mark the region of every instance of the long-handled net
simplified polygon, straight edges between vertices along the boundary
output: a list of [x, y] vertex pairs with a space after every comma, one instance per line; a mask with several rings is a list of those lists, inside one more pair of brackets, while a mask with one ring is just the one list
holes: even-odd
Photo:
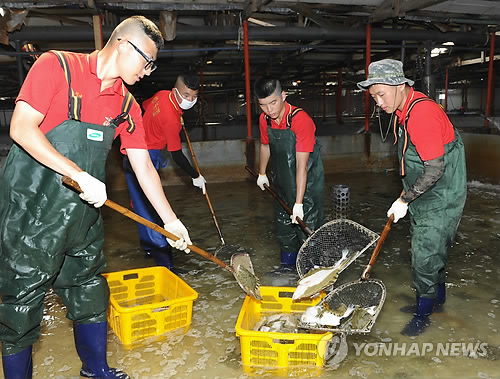
[[372, 268], [387, 236], [389, 232], [395, 216], [391, 215], [388, 219], [373, 251], [369, 263], [364, 270], [360, 280], [346, 283], [330, 291], [326, 297], [322, 299], [318, 305], [307, 310], [301, 319], [300, 327], [308, 329], [347, 333], [368, 333], [373, 325], [385, 301], [386, 293], [386, 289], [382, 281], [373, 279], [368, 279]]
[[[343, 284], [333, 290], [316, 305], [319, 309], [337, 314], [340, 319], [338, 325], [323, 325], [317, 322], [301, 322], [299, 326], [307, 329], [346, 333], [350, 334], [355, 333], [369, 333], [375, 322], [385, 301], [386, 293], [386, 289], [382, 281], [376, 279], [360, 280]], [[350, 306], [353, 312], [345, 312]], [[341, 317], [344, 313], [347, 317]]]
[[[226, 244], [219, 222], [209, 196], [207, 186], [205, 186], [204, 196], [205, 196], [215, 226], [217, 230], [218, 235], [221, 241], [221, 245], [216, 249], [213, 255], [216, 257], [219, 256], [223, 258], [228, 257], [235, 253], [242, 254], [244, 253], [247, 254], [245, 249], [237, 245]], [[189, 149], [190, 150], [193, 163], [198, 174], [201, 175], [201, 173], [192, 145], [186, 128], [184, 125], [184, 121], [181, 116], [181, 123]]]
[[[253, 266], [248, 253], [239, 253], [231, 255], [231, 263], [228, 265], [215, 256], [196, 246], [187, 244], [187, 247], [192, 251], [215, 263], [224, 269], [232, 273], [240, 286], [247, 294], [259, 300], [262, 299], [259, 289], [260, 285], [260, 280], [254, 273]], [[152, 222], [138, 215], [124, 207], [108, 199], [104, 204], [112, 209], [133, 220], [144, 225], [174, 241], [180, 238]], [[64, 176], [61, 181], [78, 192], [82, 192], [77, 182], [66, 176]]]
[[300, 248], [297, 258], [297, 272], [301, 278], [307, 274], [310, 270], [325, 267], [330, 267], [341, 264], [341, 269], [338, 274], [357, 258], [375, 242], [379, 238], [378, 234], [355, 222], [347, 219], [337, 219], [326, 223], [311, 234]]

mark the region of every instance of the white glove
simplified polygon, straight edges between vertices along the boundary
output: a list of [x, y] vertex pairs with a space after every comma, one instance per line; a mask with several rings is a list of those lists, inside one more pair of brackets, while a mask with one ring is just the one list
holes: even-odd
[[394, 214], [394, 223], [397, 223], [399, 219], [403, 218], [406, 214], [408, 209], [408, 204], [403, 202], [399, 197], [392, 205], [388, 211], [387, 212], [387, 217], [390, 217], [391, 214]]
[[265, 189], [264, 185], [265, 183], [268, 187], [269, 185], [269, 181], [267, 177], [268, 176], [264, 174], [264, 175], [259, 174], [257, 181], [257, 184], [261, 189], [263, 192]]
[[201, 189], [204, 196], [206, 194], [206, 190], [205, 185], [206, 181], [204, 177], [200, 174], [197, 178], [193, 178], [192, 181], [193, 181], [193, 185]]
[[97, 208], [101, 207], [105, 202], [107, 200], [106, 185], [102, 182], [84, 171], [75, 174], [70, 178], [79, 184], [79, 186], [82, 191], [79, 196], [84, 200], [93, 205]]
[[298, 224], [297, 220], [295, 219], [298, 217], [302, 220], [304, 216], [303, 209], [303, 204], [301, 204], [295, 203], [293, 208], [291, 218], [291, 222], [294, 224]]
[[164, 229], [180, 238], [176, 241], [167, 238], [167, 242], [173, 247], [177, 249], [182, 250], [186, 253], [188, 253], [191, 251], [187, 247], [188, 243], [190, 246], [192, 243], [189, 237], [188, 232], [186, 228], [178, 218], [176, 220], [164, 225]]

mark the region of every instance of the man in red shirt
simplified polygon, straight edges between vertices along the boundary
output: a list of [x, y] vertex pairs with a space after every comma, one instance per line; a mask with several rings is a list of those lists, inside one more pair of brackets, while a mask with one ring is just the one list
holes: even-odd
[[257, 184], [261, 189], [265, 190], [264, 184], [270, 184], [266, 173], [268, 163], [271, 163], [271, 177], [274, 185], [283, 199], [293, 210], [293, 215], [289, 216], [276, 200], [274, 205], [276, 221], [276, 231], [280, 246], [281, 264], [295, 266], [298, 251], [306, 237], [297, 224], [296, 217], [301, 218], [310, 228], [315, 229], [322, 225], [323, 215], [324, 174], [320, 151], [320, 146], [315, 136], [315, 124], [308, 114], [301, 109], [293, 106], [286, 102], [286, 94], [282, 89], [280, 81], [274, 78], [263, 77], [257, 80], [254, 86], [255, 95], [263, 112], [260, 117], [259, 122], [261, 136], [259, 174]]
[[413, 312], [414, 316], [402, 331], [403, 335], [414, 336], [421, 334], [430, 323], [428, 316], [433, 312], [440, 311], [445, 301], [445, 267], [447, 260], [447, 251], [455, 236], [465, 204], [467, 188], [466, 183], [466, 171], [464, 147], [460, 136], [441, 107], [423, 94], [412, 89], [414, 82], [404, 76], [402, 62], [390, 59], [370, 63], [367, 80], [358, 83], [358, 87], [363, 90], [368, 90], [377, 105], [387, 113], [396, 114], [398, 123], [394, 122], [394, 129], [398, 150], [403, 187], [403, 191], [387, 212], [388, 217], [393, 214], [395, 223], [406, 215], [409, 209], [411, 225], [411, 246], [413, 281], [416, 291], [416, 305], [401, 308], [405, 312]]
[[[179, 167], [192, 178], [193, 185], [200, 188], [205, 193], [205, 178], [193, 168], [183, 153], [182, 148], [180, 134], [183, 126], [181, 122], [183, 111], [192, 108], [196, 102], [200, 85], [198, 77], [187, 73], [179, 75], [172, 91], [164, 90], [159, 91], [152, 97], [143, 102], [144, 113], [143, 118], [147, 147], [154, 166], [157, 170], [167, 165], [167, 159], [162, 157], [162, 150], [166, 147]], [[157, 265], [165, 266], [170, 269], [174, 268], [171, 253], [171, 248], [162, 235], [139, 223], [138, 227], [141, 246], [147, 254], [153, 256]], [[124, 167], [129, 193], [134, 210], [141, 216], [153, 222], [158, 222], [159, 216], [146, 197], [140, 187], [135, 174], [130, 165], [129, 159], [125, 156], [124, 161]]]
[[[82, 361], [82, 377], [126, 379], [130, 377], [121, 371], [108, 367], [106, 356], [107, 326], [106, 318], [109, 299], [109, 289], [102, 275], [106, 262], [102, 249], [104, 236], [103, 223], [99, 208], [106, 202], [105, 163], [113, 139], [120, 136], [121, 151], [126, 154], [144, 191], [160, 216], [167, 230], [180, 237], [175, 246], [188, 251], [187, 244], [191, 243], [186, 228], [177, 218], [165, 196], [159, 177], [147, 153], [139, 107], [123, 83], [132, 85], [156, 69], [156, 54], [163, 44], [163, 37], [153, 22], [141, 16], [134, 16], [123, 21], [116, 27], [104, 48], [91, 54], [82, 54], [53, 51], [42, 55], [31, 68], [18, 96], [11, 122], [10, 135], [14, 143], [0, 176], [0, 322], [4, 378], [32, 378], [32, 344], [39, 338], [45, 292], [51, 287], [61, 297], [67, 309], [67, 317], [72, 320], [77, 353]], [[82, 191], [81, 196], [61, 184], [62, 174], [77, 182]]]

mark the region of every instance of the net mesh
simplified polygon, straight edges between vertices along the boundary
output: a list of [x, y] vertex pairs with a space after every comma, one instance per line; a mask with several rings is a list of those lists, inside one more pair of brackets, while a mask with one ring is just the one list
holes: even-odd
[[369, 280], [362, 280], [346, 283], [332, 290], [326, 297], [322, 299], [318, 305], [332, 310], [338, 309], [343, 305], [348, 306], [352, 305], [362, 309], [369, 309], [373, 314], [364, 313], [364, 320], [353, 322], [353, 316], [345, 317], [337, 327], [328, 327], [303, 323], [299, 326], [303, 328], [335, 332], [356, 333], [369, 333], [385, 301], [386, 293], [386, 289], [382, 281], [374, 279]]
[[379, 237], [379, 235], [359, 224], [353, 221], [346, 219], [337, 219], [329, 222], [317, 229], [304, 243], [299, 250], [297, 260], [297, 272], [301, 278], [308, 273], [311, 269], [319, 267], [328, 267], [336, 265], [340, 261], [345, 262], [342, 268], [346, 267], [374, 243]]

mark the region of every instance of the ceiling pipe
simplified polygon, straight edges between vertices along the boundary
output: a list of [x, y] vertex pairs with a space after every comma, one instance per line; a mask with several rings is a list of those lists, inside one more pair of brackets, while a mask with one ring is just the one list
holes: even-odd
[[[346, 27], [342, 28], [290, 27], [249, 27], [249, 40], [256, 40], [274, 41], [283, 42], [288, 41], [329, 40], [366, 40], [365, 30]], [[453, 42], [457, 44], [475, 44], [486, 45], [489, 41], [489, 33], [449, 32], [445, 33], [435, 30], [408, 29], [372, 28], [372, 40], [403, 41], [422, 41], [431, 40], [435, 42]], [[92, 41], [94, 36], [92, 28], [69, 26], [60, 27], [56, 26], [25, 26], [22, 30], [9, 33], [10, 40], [45, 41], [73, 42], [84, 41]], [[238, 27], [205, 27], [178, 25], [175, 41], [211, 41], [238, 40]], [[112, 27], [103, 27], [103, 38], [107, 41], [112, 31]]]
[[[354, 44], [320, 45], [314, 46], [306, 44], [295, 45], [283, 44], [282, 45], [260, 46], [249, 46], [249, 50], [254, 51], [280, 51], [304, 49], [308, 49], [312, 51], [320, 51], [341, 53], [364, 52], [366, 48], [366, 44]], [[190, 48], [176, 48], [172, 49], [164, 48], [159, 51], [158, 56], [164, 58], [183, 57], [190, 58], [194, 56], [200, 56], [196, 52], [204, 52], [237, 51], [242, 48], [235, 46], [202, 47]], [[371, 44], [373, 50], [401, 49], [401, 61], [405, 61], [405, 50], [420, 48], [421, 44], [407, 44], [403, 41], [402, 45], [391, 44], [383, 43]], [[27, 52], [11, 50], [0, 50], [0, 56], [32, 56], [33, 52]], [[477, 47], [452, 46], [452, 51], [484, 51], [486, 47], [475, 46]], [[76, 52], [91, 52], [92, 48], [71, 49]], [[48, 50], [40, 49], [40, 54]], [[447, 47], [444, 45], [433, 45], [438, 46]]]

